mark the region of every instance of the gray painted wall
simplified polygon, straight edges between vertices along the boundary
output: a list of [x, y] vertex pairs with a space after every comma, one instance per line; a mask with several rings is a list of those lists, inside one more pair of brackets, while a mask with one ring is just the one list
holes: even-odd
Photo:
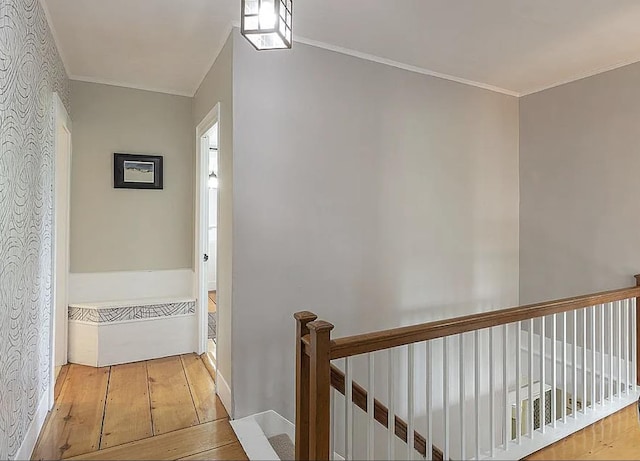
[[334, 324], [336, 337], [517, 304], [518, 298], [518, 102], [515, 98], [354, 58], [297, 43], [287, 52], [256, 52], [235, 32], [233, 72], [234, 124], [233, 377], [237, 417], [273, 408], [292, 421], [294, 413], [294, 311], [310, 310]]
[[230, 35], [224, 47], [194, 96], [193, 111], [194, 124], [192, 133], [195, 133], [195, 128], [217, 103], [220, 103], [219, 137], [219, 177], [218, 200], [217, 297], [218, 326], [217, 337], [217, 364], [219, 372], [231, 387], [232, 383], [231, 358], [231, 335], [232, 313], [231, 309], [232, 295], [232, 252], [233, 238], [232, 233], [233, 205], [233, 101], [232, 82], [233, 37]]
[[640, 167], [640, 139], [638, 127], [640, 120], [640, 64], [635, 64], [522, 98], [520, 102], [520, 169], [521, 203], [520, 296], [522, 302], [538, 301], [633, 285], [633, 275], [640, 272], [640, 248], [637, 244], [637, 230], [640, 225], [640, 214], [636, 213], [638, 190], [637, 184]]
[[[193, 181], [195, 164], [191, 98], [113, 86], [73, 81], [71, 95], [74, 111], [71, 198], [71, 272], [96, 272], [192, 268], [193, 264], [194, 226]], [[159, 154], [164, 156], [164, 190], [113, 189], [113, 152]]]
[[40, 401], [48, 398], [47, 391], [49, 386], [50, 320], [52, 308], [52, 219], [54, 163], [54, 130], [53, 92], [57, 91], [68, 109], [69, 83], [39, 2], [23, 0], [1, 0], [0, 5], [0, 133], [0, 459], [13, 458], [22, 444]]

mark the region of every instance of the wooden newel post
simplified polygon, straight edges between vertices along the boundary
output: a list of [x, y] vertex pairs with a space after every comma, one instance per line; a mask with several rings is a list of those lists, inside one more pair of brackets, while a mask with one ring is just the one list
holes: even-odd
[[309, 424], [309, 457], [313, 460], [329, 460], [330, 448], [330, 416], [331, 406], [330, 402], [331, 374], [330, 364], [331, 344], [331, 330], [335, 327], [326, 321], [315, 321], [308, 324], [310, 332], [311, 347], [310, 364], [310, 402], [309, 411], [310, 415]]
[[295, 457], [296, 460], [309, 460], [309, 414], [310, 392], [310, 357], [305, 353], [302, 338], [309, 334], [308, 324], [313, 321], [318, 317], [310, 312], [304, 311], [293, 314], [296, 321], [296, 388]]
[[[640, 384], [640, 318], [638, 314], [640, 314], [639, 308], [640, 304], [640, 297], [636, 297], [636, 302], [635, 306], [636, 312], [636, 339], [637, 337], [636, 344], [636, 384]], [[640, 286], [640, 274], [635, 275], [636, 281], [636, 286]]]

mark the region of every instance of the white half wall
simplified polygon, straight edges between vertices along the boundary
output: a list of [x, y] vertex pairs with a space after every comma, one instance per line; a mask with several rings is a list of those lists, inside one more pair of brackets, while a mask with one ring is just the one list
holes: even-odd
[[107, 272], [93, 273], [71, 273], [69, 279], [69, 303], [106, 302], [129, 300], [138, 300], [144, 298], [192, 298], [194, 294], [194, 273], [192, 269], [178, 269], [176, 270], [144, 271]]
[[133, 362], [188, 353], [197, 351], [197, 343], [196, 326], [197, 318], [195, 314], [100, 324], [70, 320], [69, 325], [69, 362], [97, 367]]

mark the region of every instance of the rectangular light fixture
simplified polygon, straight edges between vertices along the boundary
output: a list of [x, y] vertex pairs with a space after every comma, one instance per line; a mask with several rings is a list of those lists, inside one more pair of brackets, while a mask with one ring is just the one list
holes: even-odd
[[292, 40], [292, 6], [293, 0], [242, 0], [241, 5], [241, 34], [258, 50], [281, 49], [286, 49], [291, 48]]

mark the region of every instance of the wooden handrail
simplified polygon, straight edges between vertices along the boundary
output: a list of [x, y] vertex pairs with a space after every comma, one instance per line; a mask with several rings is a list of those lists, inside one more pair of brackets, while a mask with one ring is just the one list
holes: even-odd
[[[331, 341], [331, 360], [367, 353], [468, 332], [564, 312], [636, 297], [640, 297], [640, 287], [631, 287], [580, 296], [481, 313], [409, 326], [341, 338]], [[303, 338], [306, 352], [308, 342]]]
[[[354, 404], [365, 412], [368, 412], [368, 394], [366, 390], [356, 382], [352, 382], [352, 400]], [[374, 398], [374, 419], [386, 428], [388, 428], [389, 412], [388, 408], [378, 400]], [[345, 374], [339, 369], [333, 365], [331, 367], [331, 385], [339, 392], [345, 396]], [[408, 426], [406, 422], [397, 416], [395, 416], [395, 434], [402, 442], [407, 443], [407, 438]], [[423, 456], [425, 456], [426, 450], [426, 439], [416, 431], [414, 431], [414, 448]], [[436, 446], [432, 446], [432, 459], [435, 461], [443, 461], [443, 453]]]
[[[296, 339], [296, 441], [295, 454], [296, 460], [328, 460], [330, 453], [330, 390], [332, 386], [340, 392], [345, 394], [345, 378], [343, 372], [330, 364], [331, 360], [372, 352], [527, 320], [632, 298], [636, 298], [636, 316], [640, 305], [640, 275], [636, 276], [638, 286], [487, 312], [336, 339], [331, 339], [332, 324], [317, 319], [316, 315], [310, 312], [298, 312], [295, 316], [297, 322]], [[353, 404], [367, 412], [367, 391], [354, 382], [352, 389]], [[389, 410], [379, 400], [374, 400], [374, 419], [388, 428]], [[409, 439], [407, 423], [396, 416], [394, 423], [394, 434], [406, 443]], [[424, 456], [426, 452], [426, 442], [424, 437], [414, 431], [414, 448]], [[433, 459], [443, 460], [442, 452], [433, 446]], [[638, 382], [640, 382], [640, 365], [636, 369]], [[637, 333], [640, 338], [640, 322], [636, 322]], [[637, 355], [640, 359], [640, 340], [637, 344]]]

